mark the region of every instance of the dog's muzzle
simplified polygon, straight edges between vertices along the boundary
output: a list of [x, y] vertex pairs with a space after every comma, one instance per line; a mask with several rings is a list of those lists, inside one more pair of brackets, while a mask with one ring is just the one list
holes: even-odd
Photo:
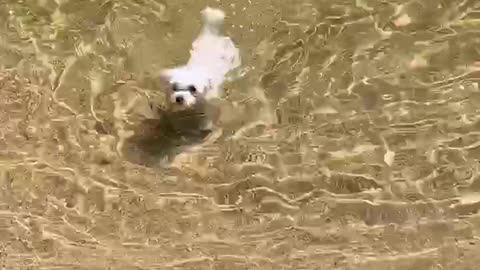
[[192, 95], [189, 91], [177, 91], [173, 93], [172, 92], [170, 100], [171, 104], [177, 107], [191, 107], [197, 103], [197, 97]]

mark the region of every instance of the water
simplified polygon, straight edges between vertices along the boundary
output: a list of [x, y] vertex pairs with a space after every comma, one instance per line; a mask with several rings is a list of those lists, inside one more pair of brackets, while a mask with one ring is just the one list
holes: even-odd
[[[480, 2], [471, 0], [385, 1], [298, 0], [292, 1], [165, 1], [143, 0], [107, 1], [1, 1], [0, 17], [0, 269], [409, 269], [478, 269], [480, 215], [479, 139], [480, 22]], [[177, 146], [205, 141], [204, 134], [191, 134], [181, 139], [159, 120], [155, 107], [164, 104], [163, 86], [150, 75], [159, 69], [185, 63], [190, 45], [200, 28], [200, 12], [207, 4], [224, 9], [227, 15], [225, 30], [242, 50], [243, 76], [225, 85], [227, 95], [214, 114], [218, 128], [206, 143], [187, 148]]]

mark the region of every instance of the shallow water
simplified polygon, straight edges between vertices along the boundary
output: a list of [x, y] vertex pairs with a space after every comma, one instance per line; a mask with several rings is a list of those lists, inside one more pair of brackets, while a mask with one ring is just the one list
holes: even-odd
[[[0, 269], [391, 269], [477, 269], [480, 264], [480, 192], [480, 118], [478, 112], [480, 96], [480, 2], [472, 0], [385, 1], [369, 0], [222, 1], [152, 0], [95, 1], [72, 0], [0, 1]], [[200, 11], [206, 4], [224, 9], [227, 14], [225, 30], [241, 48], [244, 75], [225, 85], [227, 96], [212, 114], [217, 127], [212, 134], [192, 133], [179, 137], [177, 126], [191, 125], [190, 118], [160, 118], [156, 109], [164, 104], [163, 85], [150, 75], [164, 67], [172, 67], [188, 60], [188, 50], [200, 27]]]

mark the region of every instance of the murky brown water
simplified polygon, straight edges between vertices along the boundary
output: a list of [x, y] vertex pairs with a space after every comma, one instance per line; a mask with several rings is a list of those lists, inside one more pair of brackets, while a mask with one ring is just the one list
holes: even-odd
[[[325, 269], [414, 270], [478, 269], [480, 264], [480, 162], [480, 87], [480, 2], [473, 0], [378, 1], [374, 0], [343, 1], [339, 0], [240, 1], [142, 0], [94, 1], [74, 0], [0, 0], [0, 269]], [[202, 140], [202, 133], [181, 138], [169, 131], [179, 121], [167, 122], [151, 109], [163, 104], [162, 86], [149, 75], [161, 68], [183, 63], [189, 57], [187, 52], [200, 27], [200, 11], [207, 4], [224, 9], [228, 16], [225, 28], [242, 50], [244, 76], [226, 85], [228, 95], [215, 114], [217, 137], [188, 150], [173, 146]]]

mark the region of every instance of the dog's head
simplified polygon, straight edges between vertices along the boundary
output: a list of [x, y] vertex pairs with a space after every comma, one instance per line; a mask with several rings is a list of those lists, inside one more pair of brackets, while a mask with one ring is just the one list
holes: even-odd
[[163, 70], [160, 75], [169, 83], [167, 92], [168, 100], [170, 107], [176, 110], [191, 109], [202, 105], [205, 101], [206, 96], [212, 87], [211, 82], [202, 70], [185, 66], [179, 68]]

